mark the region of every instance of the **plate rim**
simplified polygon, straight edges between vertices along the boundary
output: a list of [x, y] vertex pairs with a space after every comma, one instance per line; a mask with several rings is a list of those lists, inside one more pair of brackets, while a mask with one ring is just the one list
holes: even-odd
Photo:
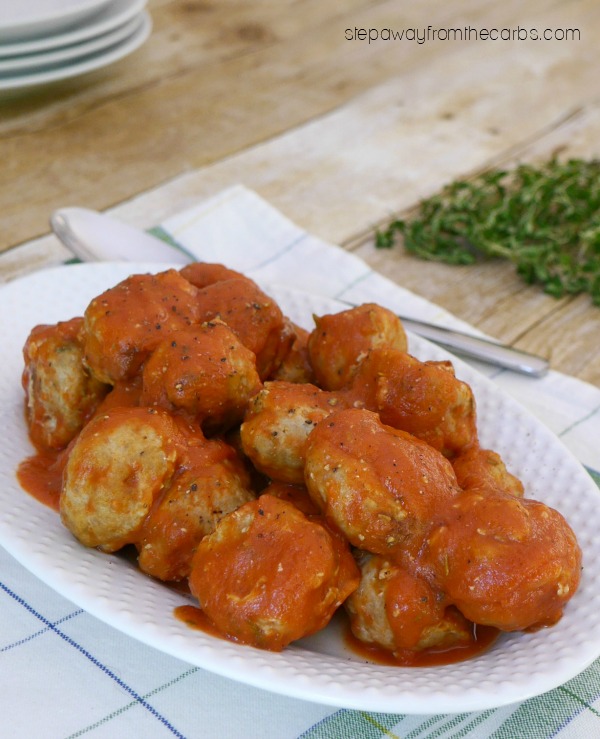
[[101, 9], [95, 17], [83, 27], [61, 33], [48, 35], [44, 37], [26, 41], [3, 43], [0, 39], [0, 58], [24, 55], [75, 44], [105, 33], [126, 22], [143, 10], [147, 4], [147, 0], [109, 0], [107, 6]]
[[0, 75], [0, 90], [12, 90], [46, 84], [81, 75], [110, 65], [122, 59], [137, 50], [149, 38], [152, 28], [152, 21], [148, 11], [141, 11], [140, 16], [140, 23], [132, 33], [120, 41], [96, 53], [90, 54], [69, 63], [58, 65], [54, 69], [43, 71], [32, 71], [14, 75]]
[[79, 0], [66, 7], [57, 7], [40, 12], [36, 16], [34, 12], [19, 18], [14, 18], [9, 21], [3, 21], [0, 17], [0, 41], [4, 39], [27, 39], [42, 34], [51, 33], [85, 19], [108, 4], [111, 0]]
[[78, 43], [32, 54], [15, 57], [0, 58], [0, 75], [23, 72], [32, 74], [38, 71], [43, 71], [44, 66], [64, 63], [75, 64], [78, 58], [94, 54], [125, 40], [136, 32], [143, 22], [143, 11], [115, 28], [107, 32]]

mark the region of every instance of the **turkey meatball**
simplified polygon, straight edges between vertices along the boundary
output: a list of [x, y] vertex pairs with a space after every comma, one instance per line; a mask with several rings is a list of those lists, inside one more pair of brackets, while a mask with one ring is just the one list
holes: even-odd
[[393, 348], [403, 351], [407, 350], [407, 338], [400, 320], [394, 313], [376, 304], [369, 303], [335, 314], [331, 314], [315, 318], [315, 327], [308, 338], [308, 353], [316, 378], [316, 384], [327, 390], [337, 390], [349, 385], [359, 365], [373, 348], [382, 347]]
[[294, 340], [294, 336], [278, 305], [252, 281], [246, 278], [233, 278], [212, 283], [198, 290], [196, 306], [200, 313], [202, 321], [212, 321], [218, 317], [235, 332], [242, 343], [255, 354], [258, 373], [263, 380], [271, 375], [279, 366]]
[[335, 611], [358, 585], [358, 570], [347, 545], [320, 523], [309, 519], [292, 504], [269, 495], [264, 495], [255, 501], [245, 504], [221, 520], [214, 532], [201, 541], [194, 557], [189, 582], [191, 591], [198, 599], [201, 608], [222, 633], [235, 640], [261, 648], [279, 651], [291, 642], [313, 633], [326, 626]]
[[350, 626], [354, 636], [365, 643], [377, 645], [394, 653], [405, 650], [416, 651], [427, 649], [444, 649], [469, 644], [473, 639], [473, 627], [464, 617], [454, 609], [447, 607], [443, 593], [435, 589], [424, 579], [380, 556], [363, 553], [360, 559], [361, 579], [359, 587], [347, 599], [345, 607], [350, 617]]
[[318, 425], [308, 438], [305, 451], [305, 479], [309, 492], [328, 520], [343, 533], [354, 546], [377, 554], [403, 556], [416, 552], [425, 536], [460, 490], [449, 461], [429, 445], [405, 432], [383, 425], [375, 413], [359, 409], [348, 409], [337, 412]]
[[308, 354], [308, 347], [307, 347], [309, 335], [308, 331], [288, 321], [288, 327], [294, 338], [292, 343], [288, 351], [284, 356], [280, 365], [268, 379], [299, 383], [315, 383], [315, 378]]
[[133, 378], [153, 350], [171, 331], [188, 327], [199, 320], [197, 301], [198, 290], [173, 269], [155, 275], [141, 274], [131, 276], [91, 301], [84, 314], [84, 340], [85, 362], [93, 374], [101, 381], [112, 384]]
[[60, 512], [63, 523], [82, 544], [111, 552], [137, 540], [144, 521], [155, 501], [171, 484], [184, 443], [180, 431], [171, 417], [164, 412], [148, 408], [114, 408], [102, 415], [98, 415], [86, 425], [71, 449], [64, 473], [60, 502]]
[[350, 394], [363, 402], [367, 408], [378, 412], [384, 423], [410, 433], [426, 442], [449, 458], [453, 458], [477, 442], [476, 413], [474, 397], [470, 386], [456, 378], [451, 362], [423, 362], [402, 351], [387, 349], [374, 349], [359, 367]]
[[506, 631], [534, 629], [551, 625], [558, 621], [568, 600], [574, 595], [580, 581], [581, 553], [574, 534], [560, 513], [538, 501], [517, 498], [512, 495], [474, 490], [462, 493], [452, 505], [452, 518], [433, 532], [429, 540], [429, 556], [439, 583], [451, 602], [470, 620]]
[[230, 328], [220, 321], [216, 320], [185, 330], [172, 332], [169, 337], [158, 345], [144, 366], [142, 404], [162, 407], [169, 410], [177, 409], [185, 411], [198, 419], [206, 431], [222, 431], [241, 421], [249, 400], [261, 387], [253, 353], [242, 344]]
[[30, 438], [37, 447], [44, 449], [62, 449], [76, 436], [110, 388], [91, 376], [83, 364], [83, 350], [80, 339], [83, 322], [82, 317], [53, 325], [39, 325], [32, 330], [23, 349], [25, 367], [22, 376], [22, 382], [25, 393], [25, 409]]
[[138, 563], [141, 570], [159, 579], [167, 581], [180, 581], [190, 574], [192, 556], [202, 538], [213, 531], [218, 523], [224, 516], [255, 497], [250, 488], [248, 473], [233, 449], [220, 440], [199, 440], [185, 452], [175, 476], [160, 500], [153, 508], [143, 525], [136, 545], [139, 551]]
[[496, 491], [501, 491], [516, 497], [524, 497], [524, 487], [522, 482], [508, 471], [500, 455], [496, 452], [475, 446], [453, 459], [452, 464], [458, 481], [461, 488], [466, 489], [476, 488], [481, 490]]
[[215, 283], [230, 279], [248, 279], [241, 273], [227, 267], [219, 263], [194, 262], [180, 269], [180, 274], [193, 285], [199, 288], [202, 288]]
[[244, 452], [259, 471], [278, 481], [303, 484], [304, 480], [304, 449], [307, 437], [317, 424], [339, 406], [339, 401], [333, 394], [327, 393], [312, 385], [275, 381], [265, 383], [264, 388], [252, 399], [241, 428], [241, 439]]

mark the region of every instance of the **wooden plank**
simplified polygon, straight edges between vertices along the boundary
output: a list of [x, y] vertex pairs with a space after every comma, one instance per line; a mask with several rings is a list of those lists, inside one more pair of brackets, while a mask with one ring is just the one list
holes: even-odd
[[[550, 9], [544, 0], [532, 0], [525, 9], [515, 0], [500, 4], [467, 0], [442, 7], [432, 0], [401, 8], [393, 2], [351, 4], [343, 11], [335, 0], [289, 4], [273, 17], [274, 4], [267, 2], [251, 33], [246, 19], [234, 29], [219, 4], [204, 4], [207, 12], [190, 27], [204, 33], [201, 43], [188, 27], [190, 13], [174, 9], [183, 5], [189, 12], [193, 4], [162, 3], [156, 6], [157, 27], [155, 39], [122, 64], [124, 82], [110, 69], [97, 72], [93, 94], [83, 81], [66, 82], [26, 102], [7, 102], [0, 126], [0, 158], [6, 163], [0, 197], [0, 250], [45, 232], [50, 210], [75, 201], [92, 207], [106, 208], [188, 170], [223, 159], [332, 110], [383, 79], [391, 82], [388, 116], [405, 116], [405, 126], [383, 132], [395, 138], [418, 128], [420, 147], [431, 146], [439, 163], [447, 155], [465, 109], [477, 107], [477, 94], [491, 79], [501, 92], [518, 81], [544, 88], [552, 72], [552, 96], [547, 90], [541, 108], [551, 119], [596, 86], [593, 73], [585, 68], [577, 79], [561, 74], [561, 66], [568, 56], [567, 46], [557, 57], [555, 44], [516, 47], [507, 41], [497, 48], [483, 42], [414, 44], [348, 42], [343, 30], [350, 26], [402, 26], [435, 19], [436, 24], [543, 22], [547, 25], [565, 25], [571, 17], [583, 18], [593, 11], [593, 0], [564, 3]], [[494, 119], [476, 133], [478, 138], [497, 137], [496, 150], [504, 145], [502, 125]], [[355, 137], [364, 135], [354, 127], [351, 136], [340, 142], [349, 158]], [[598, 39], [591, 33], [577, 53], [590, 54]], [[531, 59], [523, 75], [511, 58]], [[513, 123], [515, 129], [527, 113], [527, 109]], [[53, 94], [61, 100], [55, 105], [49, 103]]]

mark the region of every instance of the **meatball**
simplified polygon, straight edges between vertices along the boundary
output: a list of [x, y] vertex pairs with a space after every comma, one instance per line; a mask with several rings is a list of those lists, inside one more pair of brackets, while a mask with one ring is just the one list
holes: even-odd
[[293, 504], [298, 509], [308, 516], [320, 516], [320, 511], [310, 496], [307, 489], [304, 485], [276, 482], [272, 482], [260, 492], [263, 495], [270, 495], [281, 499]]
[[242, 344], [229, 327], [217, 319], [186, 330], [172, 332], [169, 337], [158, 345], [144, 366], [142, 404], [162, 407], [168, 410], [178, 409], [185, 411], [198, 419], [207, 431], [223, 430], [242, 420], [248, 401], [262, 387], [256, 369], [255, 355]]
[[307, 437], [316, 425], [330, 414], [338, 405], [338, 400], [335, 396], [309, 384], [299, 384], [275, 381], [265, 383], [264, 388], [252, 399], [241, 428], [241, 439], [244, 452], [258, 470], [278, 481], [303, 484], [304, 480], [304, 449]]
[[136, 545], [139, 551], [138, 563], [141, 570], [161, 580], [170, 581], [181, 581], [190, 574], [192, 557], [201, 539], [214, 530], [217, 524], [224, 516], [255, 497], [249, 486], [249, 477], [241, 461], [231, 447], [219, 440], [204, 440], [196, 443], [186, 451], [175, 476], [158, 504], [154, 506], [142, 527]]
[[25, 413], [31, 440], [39, 449], [62, 449], [76, 436], [107, 392], [109, 387], [91, 376], [83, 364], [83, 350], [80, 339], [80, 334], [83, 323], [82, 317], [52, 325], [39, 325], [32, 330], [24, 346], [23, 352], [25, 365], [21, 381], [25, 392]]
[[254, 282], [246, 278], [235, 278], [220, 281], [210, 284], [199, 290], [196, 305], [200, 312], [202, 321], [212, 321], [218, 317], [227, 324], [238, 336], [241, 342], [256, 355], [257, 368], [261, 379], [267, 378], [277, 369], [293, 341], [294, 337], [279, 307], [274, 300], [261, 291]]
[[98, 415], [88, 423], [74, 443], [65, 468], [59, 506], [62, 521], [82, 544], [111, 552], [136, 541], [145, 519], [155, 501], [171, 484], [184, 443], [181, 433], [172, 418], [164, 412], [148, 408], [114, 408], [102, 415]]
[[280, 365], [268, 379], [299, 383], [310, 383], [314, 384], [315, 380], [314, 374], [308, 354], [308, 341], [309, 333], [310, 332], [290, 322], [288, 324], [290, 332], [293, 334], [293, 342], [288, 351], [284, 356]]
[[359, 587], [346, 600], [345, 607], [349, 615], [352, 633], [363, 642], [376, 645], [395, 653], [404, 650], [419, 651], [434, 648], [440, 650], [469, 644], [473, 639], [473, 627], [458, 611], [447, 607], [443, 593], [433, 588], [426, 579], [414, 574], [383, 557], [363, 553], [360, 559], [361, 579]]
[[338, 537], [331, 534], [321, 523], [309, 519], [292, 504], [269, 495], [264, 495], [255, 501], [245, 504], [221, 520], [214, 532], [201, 541], [194, 556], [189, 581], [191, 591], [198, 599], [201, 608], [222, 633], [233, 639], [260, 648], [279, 651], [291, 642], [313, 633], [327, 625], [334, 612], [359, 583], [358, 570], [347, 545]]
[[384, 423], [408, 432], [425, 441], [449, 458], [456, 456], [477, 442], [476, 413], [474, 397], [470, 386], [456, 378], [451, 362], [423, 362], [402, 351], [387, 349], [374, 349], [360, 366], [350, 392], [354, 397], [364, 402], [366, 407], [378, 412]]
[[230, 279], [248, 279], [243, 274], [218, 263], [194, 262], [180, 269], [180, 274], [193, 285], [198, 288], [202, 288], [215, 283]]
[[308, 438], [305, 451], [305, 479], [309, 492], [328, 520], [343, 533], [354, 546], [377, 554], [402, 556], [414, 554], [427, 534], [460, 490], [449, 461], [433, 448], [408, 433], [383, 425], [375, 413], [359, 409], [348, 409], [337, 412], [318, 425]]
[[453, 504], [453, 515], [446, 524], [436, 529], [429, 538], [429, 557], [441, 588], [467, 619], [506, 631], [534, 629], [551, 625], [558, 621], [568, 600], [574, 595], [580, 581], [581, 553], [574, 534], [560, 513], [540, 502], [501, 493], [494, 494], [473, 490], [461, 494]]
[[91, 301], [84, 314], [84, 339], [85, 361], [92, 373], [100, 380], [112, 384], [134, 377], [150, 354], [171, 331], [188, 327], [199, 320], [197, 301], [198, 290], [174, 269], [155, 275], [133, 275]]
[[378, 305], [370, 303], [338, 313], [315, 318], [315, 327], [308, 340], [308, 351], [311, 364], [314, 370], [317, 385], [327, 390], [338, 390], [349, 384], [359, 365], [371, 349], [379, 347], [390, 348], [407, 351], [407, 338], [400, 320], [394, 313]]
[[475, 446], [452, 460], [452, 465], [461, 488], [466, 489], [477, 488], [481, 490], [496, 491], [501, 491], [516, 497], [524, 497], [524, 487], [522, 482], [508, 471], [500, 455], [496, 452]]

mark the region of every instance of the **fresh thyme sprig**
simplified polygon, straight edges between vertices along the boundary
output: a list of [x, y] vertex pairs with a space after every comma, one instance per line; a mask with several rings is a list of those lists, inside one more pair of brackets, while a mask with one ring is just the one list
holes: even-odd
[[465, 181], [457, 181], [446, 186], [439, 194], [425, 200], [421, 203], [415, 216], [406, 220], [397, 220], [376, 234], [376, 247], [388, 248], [394, 245], [397, 235], [402, 234], [406, 251], [424, 259], [441, 261], [451, 264], [471, 264], [483, 258], [498, 257], [510, 260], [527, 283], [540, 283], [546, 292], [556, 297], [589, 291], [595, 305], [600, 305], [600, 160], [571, 159], [564, 162], [553, 159], [540, 166], [522, 164], [511, 171], [495, 170]]

